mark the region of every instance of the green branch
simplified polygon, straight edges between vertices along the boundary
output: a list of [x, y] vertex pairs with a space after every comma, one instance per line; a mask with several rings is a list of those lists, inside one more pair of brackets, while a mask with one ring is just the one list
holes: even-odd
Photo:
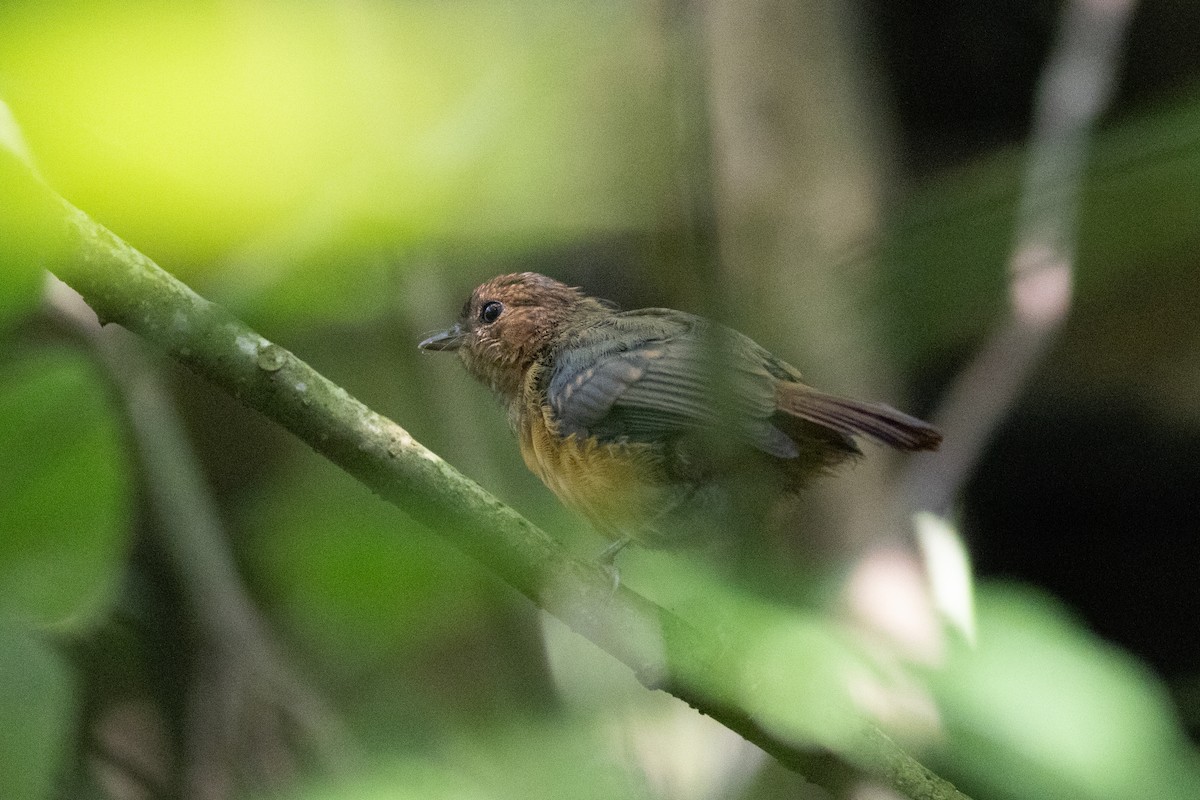
[[610, 574], [599, 565], [572, 558], [553, 539], [475, 484], [418, 442], [401, 427], [367, 408], [291, 353], [263, 338], [223, 309], [201, 297], [116, 236], [64, 201], [65, 247], [56, 248], [50, 269], [85, 298], [104, 323], [117, 323], [145, 337], [202, 376], [271, 419], [415, 519], [430, 526], [537, 604], [628, 666], [647, 687], [668, 691], [735, 731], [793, 769], [838, 795], [865, 780], [879, 780], [908, 798], [934, 800], [965, 797], [898, 748], [883, 732], [863, 722], [837, 752], [802, 745], [767, 728], [737, 699], [747, 666], [745, 648], [735, 645], [745, 634], [713, 626], [705, 631], [623, 586], [614, 593]]

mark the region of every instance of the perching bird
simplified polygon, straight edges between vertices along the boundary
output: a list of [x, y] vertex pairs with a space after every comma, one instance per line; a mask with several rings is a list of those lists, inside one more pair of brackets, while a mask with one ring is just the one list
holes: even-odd
[[804, 384], [798, 371], [744, 335], [691, 314], [659, 307], [621, 312], [614, 305], [540, 274], [530, 272], [498, 276], [474, 289], [455, 325], [420, 342], [422, 350], [457, 351], [468, 371], [504, 401], [526, 465], [568, 506], [579, 511], [615, 542], [606, 553], [610, 556], [630, 541], [655, 547], [693, 538], [698, 529], [763, 523], [779, 500], [795, 496], [807, 479], [858, 453], [853, 437], [860, 435], [908, 452], [937, 449], [942, 437], [933, 426], [891, 408], [823, 393]]

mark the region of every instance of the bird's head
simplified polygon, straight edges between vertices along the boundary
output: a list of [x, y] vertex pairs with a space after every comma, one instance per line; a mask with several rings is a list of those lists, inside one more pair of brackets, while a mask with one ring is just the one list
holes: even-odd
[[498, 276], [478, 286], [463, 305], [458, 321], [450, 328], [430, 336], [419, 344], [420, 349], [435, 351], [456, 351], [471, 374], [506, 399], [513, 400], [519, 391], [525, 372], [553, 343], [563, 324], [582, 311], [602, 307], [599, 302], [586, 296], [578, 289], [537, 273], [525, 272]]

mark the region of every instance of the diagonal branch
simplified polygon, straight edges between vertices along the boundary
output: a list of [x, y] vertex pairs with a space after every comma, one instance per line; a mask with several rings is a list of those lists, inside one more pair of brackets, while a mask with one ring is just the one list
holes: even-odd
[[83, 296], [105, 323], [115, 322], [145, 337], [203, 376], [279, 424], [413, 518], [433, 528], [541, 607], [630, 667], [645, 686], [671, 692], [764, 749], [786, 765], [837, 794], [847, 792], [865, 774], [885, 782], [905, 797], [933, 800], [965, 797], [901, 750], [880, 731], [864, 722], [837, 749], [807, 747], [762, 725], [741, 701], [747, 651], [737, 646], [738, 632], [716, 627], [706, 631], [624, 587], [614, 592], [609, 573], [597, 564], [573, 559], [551, 538], [454, 469], [393, 422], [372, 411], [289, 352], [263, 338], [220, 307], [205, 300], [106, 229], [63, 200], [67, 245], [50, 268]]

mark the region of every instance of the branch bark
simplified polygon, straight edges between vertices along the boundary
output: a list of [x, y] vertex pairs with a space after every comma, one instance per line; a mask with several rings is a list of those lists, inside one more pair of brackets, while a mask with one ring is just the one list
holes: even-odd
[[223, 309], [201, 297], [81, 211], [62, 201], [67, 243], [50, 267], [63, 281], [80, 293], [104, 323], [117, 323], [143, 336], [207, 379], [270, 418], [415, 519], [432, 527], [527, 597], [628, 666], [646, 687], [670, 692], [750, 740], [790, 768], [841, 796], [865, 777], [883, 781], [905, 797], [933, 800], [965, 797], [902, 750], [878, 729], [864, 721], [847, 740], [825, 749], [769, 729], [740, 703], [739, 682], [745, 680], [746, 654], [737, 630], [715, 626], [703, 629], [622, 586], [614, 592], [610, 575], [602, 566], [572, 558], [553, 539], [458, 472], [395, 423], [375, 413], [286, 350], [262, 337]]

